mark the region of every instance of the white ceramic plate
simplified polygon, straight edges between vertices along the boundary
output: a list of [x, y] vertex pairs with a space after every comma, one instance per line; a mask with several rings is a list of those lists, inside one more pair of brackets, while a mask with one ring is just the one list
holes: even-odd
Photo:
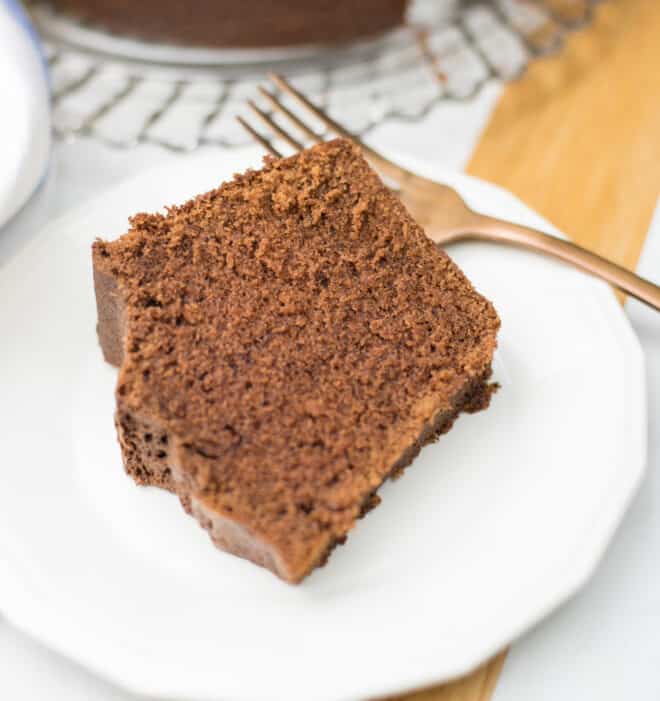
[[[355, 528], [346, 545], [299, 587], [288, 586], [263, 569], [214, 549], [203, 531], [182, 510], [176, 498], [159, 490], [138, 488], [124, 475], [112, 421], [114, 370], [103, 363], [95, 335], [95, 311], [89, 249], [92, 238], [123, 233], [129, 213], [153, 209], [207, 189], [259, 159], [252, 152], [204, 154], [157, 169], [115, 189], [52, 225], [0, 272], [0, 420], [3, 455], [0, 477], [0, 608], [19, 627], [126, 688], [158, 697], [235, 700], [338, 701], [377, 696], [443, 681], [467, 671], [535, 623], [577, 590], [593, 571], [642, 476], [645, 448], [645, 406], [642, 358], [636, 338], [610, 290], [590, 278], [530, 253], [472, 243], [451, 251], [479, 289], [493, 300], [503, 320], [495, 376], [502, 386], [487, 412], [461, 418], [450, 433], [424, 451], [400, 481], [382, 488], [383, 503]], [[435, 171], [434, 176], [457, 187], [472, 204], [487, 213], [546, 228], [547, 224], [508, 193], [465, 176]]]
[[51, 135], [50, 108], [50, 95], [46, 65], [42, 55], [39, 39], [20, 3], [15, 0], [0, 0], [0, 84], [2, 92], [0, 111], [0, 216], [0, 227], [14, 215], [26, 202], [40, 182], [48, 165]]

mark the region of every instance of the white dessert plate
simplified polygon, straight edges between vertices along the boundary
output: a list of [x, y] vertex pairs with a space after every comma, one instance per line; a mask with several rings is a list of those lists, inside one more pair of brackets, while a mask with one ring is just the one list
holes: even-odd
[[[450, 251], [479, 289], [494, 301], [503, 321], [494, 373], [501, 386], [488, 411], [460, 418], [450, 433], [423, 451], [401, 480], [382, 489], [383, 503], [359, 523], [343, 546], [299, 587], [289, 586], [256, 565], [218, 551], [171, 494], [135, 486], [123, 471], [113, 424], [115, 370], [103, 363], [96, 338], [90, 245], [95, 236], [113, 237], [125, 231], [127, 216], [207, 190], [260, 159], [254, 152], [205, 153], [161, 167], [125, 183], [56, 222], [0, 271], [0, 421], [4, 464], [0, 474], [0, 609], [20, 628], [127, 689], [156, 697], [237, 701], [344, 701], [369, 698], [434, 684], [465, 673], [540, 620], [579, 589], [594, 570], [643, 475], [646, 433], [643, 361], [639, 345], [613, 294], [604, 284], [532, 253], [481, 244], [465, 244]], [[551, 230], [546, 222], [505, 191], [466, 176], [426, 168], [426, 173], [457, 187], [472, 205], [489, 214]]]

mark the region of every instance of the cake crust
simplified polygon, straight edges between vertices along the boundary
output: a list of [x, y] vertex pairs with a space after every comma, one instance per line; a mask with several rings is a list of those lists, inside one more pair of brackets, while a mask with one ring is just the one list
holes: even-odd
[[269, 0], [189, 0], [185, 3], [178, 0], [161, 0], [157, 2], [131, 2], [127, 0], [49, 0], [55, 7], [85, 22], [119, 34], [160, 42], [197, 46], [220, 47], [279, 47], [306, 44], [329, 44], [378, 35], [403, 23], [407, 0], [289, 0], [285, 2]]
[[106, 359], [119, 367], [116, 423], [126, 470], [138, 483], [156, 485], [174, 491], [219, 547], [260, 564], [289, 582], [298, 582], [319, 565], [377, 499], [376, 492], [385, 479], [400, 472], [425, 444], [449, 428], [459, 413], [486, 407], [491, 391], [488, 381], [499, 321], [491, 304], [477, 293], [454, 263], [433, 245], [350, 143], [337, 139], [286, 160], [268, 160], [263, 171], [252, 171], [163, 215], [137, 215], [128, 233], [115, 242], [96, 241], [93, 248], [99, 339]]

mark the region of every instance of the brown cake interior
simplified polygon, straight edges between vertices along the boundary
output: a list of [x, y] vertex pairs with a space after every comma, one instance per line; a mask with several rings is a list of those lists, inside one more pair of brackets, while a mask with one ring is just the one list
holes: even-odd
[[243, 0], [239, 3], [235, 0], [167, 0], [136, 2], [128, 0], [48, 0], [56, 7], [89, 23], [119, 34], [163, 42], [212, 47], [265, 47], [342, 42], [375, 35], [394, 28], [403, 22], [407, 0]]
[[164, 214], [140, 214], [132, 219], [130, 231], [115, 242], [97, 241], [93, 247], [100, 339], [107, 360], [121, 366], [117, 387], [117, 423], [126, 468], [137, 481], [173, 489], [220, 546], [266, 566], [288, 581], [298, 581], [317, 565], [375, 501], [373, 494], [387, 477], [410, 461], [421, 445], [449, 426], [460, 411], [479, 409], [487, 403], [489, 374], [499, 321], [491, 304], [477, 293], [449, 257], [436, 248], [349, 142], [337, 140], [247, 173]]

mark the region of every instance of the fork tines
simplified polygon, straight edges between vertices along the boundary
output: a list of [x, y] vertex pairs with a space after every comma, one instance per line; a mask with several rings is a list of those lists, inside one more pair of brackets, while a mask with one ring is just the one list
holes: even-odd
[[[260, 108], [251, 100], [246, 101], [250, 110], [266, 128], [269, 134], [278, 137], [297, 152], [301, 151], [305, 146], [303, 142], [274, 120], [271, 114], [275, 113], [279, 115], [300, 134], [313, 143], [319, 143], [324, 140], [324, 136], [318, 133], [306, 122], [284, 105], [279, 97], [272, 91], [260, 86], [258, 90], [274, 112], [270, 114]], [[326, 127], [330, 131], [355, 141], [355, 137], [344, 128], [332, 119], [281, 76], [271, 73], [268, 77], [277, 89], [294, 100]], [[250, 135], [254, 139], [270, 152], [274, 156], [278, 158], [282, 157], [280, 151], [273, 145], [272, 141], [252, 126], [247, 120], [238, 115], [237, 120]]]
[[[288, 81], [278, 74], [270, 73], [268, 77], [279, 91], [293, 100], [325, 127], [327, 131], [348, 139], [360, 147], [364, 155], [381, 174], [400, 184], [404, 180], [408, 180], [415, 176], [404, 168], [386, 158], [367, 145], [344, 127], [327, 115], [324, 111], [291, 85]], [[319, 143], [325, 140], [325, 133], [319, 134], [304, 120], [285, 106], [275, 93], [260, 86], [259, 91], [273, 109], [273, 113], [269, 114], [262, 110], [252, 101], [248, 100], [248, 106], [259, 120], [269, 130], [270, 134], [278, 137], [298, 152], [304, 148], [303, 142], [296, 138], [279, 123], [274, 120], [273, 115], [278, 113], [288, 123], [292, 125], [311, 142]], [[242, 117], [236, 117], [240, 123], [253, 138], [277, 158], [283, 157], [280, 151], [272, 144], [271, 140], [258, 131]]]

